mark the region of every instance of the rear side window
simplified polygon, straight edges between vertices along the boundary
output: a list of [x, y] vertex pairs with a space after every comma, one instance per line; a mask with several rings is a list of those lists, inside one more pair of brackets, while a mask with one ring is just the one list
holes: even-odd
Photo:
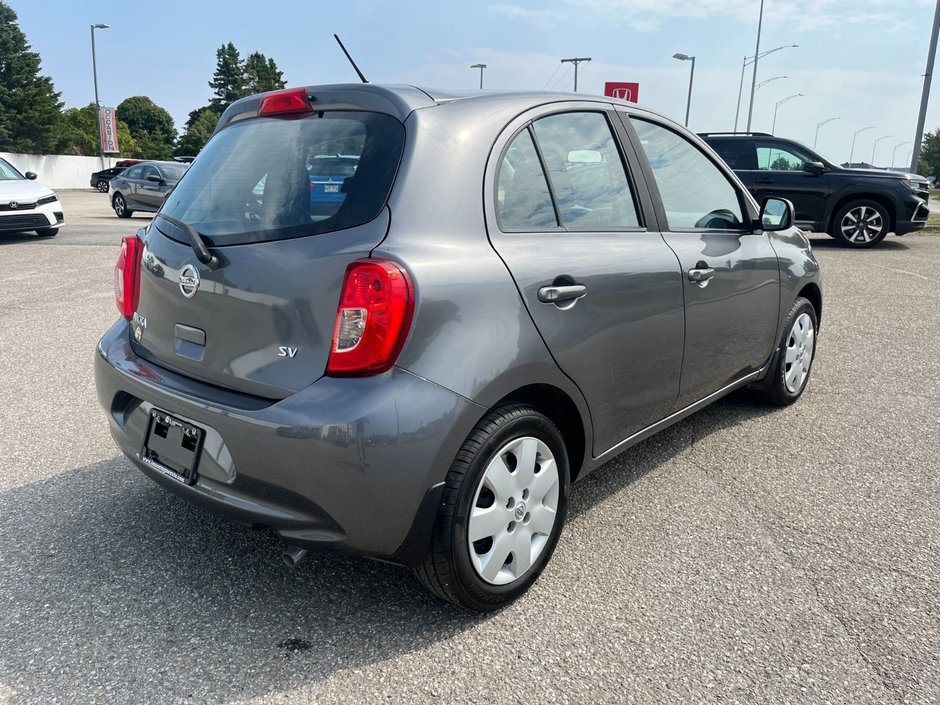
[[526, 231], [556, 228], [557, 222], [548, 185], [530, 133], [527, 128], [517, 136], [505, 154], [499, 172], [497, 192], [497, 215], [501, 229]]
[[708, 143], [731, 168], [735, 170], [753, 170], [757, 169], [754, 144], [749, 142], [731, 140], [720, 139], [712, 141], [706, 140]]
[[[302, 119], [258, 118], [227, 126], [210, 141], [165, 202], [163, 212], [194, 227], [216, 245], [264, 241], [324, 233], [364, 224], [377, 216], [387, 200], [404, 149], [405, 127], [393, 117], [376, 112], [318, 112]], [[158, 221], [162, 230], [167, 221]]]

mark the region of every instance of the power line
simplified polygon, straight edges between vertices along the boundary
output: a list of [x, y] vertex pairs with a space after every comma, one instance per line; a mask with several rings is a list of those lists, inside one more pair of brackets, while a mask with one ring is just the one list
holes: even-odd
[[558, 72], [562, 67], [562, 64], [559, 64], [551, 75], [549, 79], [544, 84], [542, 89], [545, 90], [547, 89], [549, 84], [556, 76]]
[[566, 66], [566, 70], [562, 72], [556, 80], [550, 87], [549, 90], [555, 90], [559, 86], [566, 81], [568, 76], [572, 74], [572, 66]]

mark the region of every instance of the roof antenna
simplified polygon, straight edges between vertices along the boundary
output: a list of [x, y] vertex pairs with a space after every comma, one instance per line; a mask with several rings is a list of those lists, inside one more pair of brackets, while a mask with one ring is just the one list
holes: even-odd
[[356, 72], [358, 76], [363, 83], [370, 83], [363, 74], [350, 55], [343, 43], [340, 39], [337, 34], [334, 33], [334, 37], [348, 60]]

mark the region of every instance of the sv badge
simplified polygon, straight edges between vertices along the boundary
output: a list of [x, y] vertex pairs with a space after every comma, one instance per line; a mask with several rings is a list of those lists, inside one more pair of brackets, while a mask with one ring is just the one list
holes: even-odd
[[297, 354], [299, 352], [299, 348], [295, 348], [286, 346], [278, 346], [278, 356], [281, 357], [294, 358]]

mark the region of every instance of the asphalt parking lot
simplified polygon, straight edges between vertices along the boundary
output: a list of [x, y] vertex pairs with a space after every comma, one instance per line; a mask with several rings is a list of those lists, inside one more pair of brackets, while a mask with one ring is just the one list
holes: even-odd
[[89, 191], [61, 193], [68, 225], [55, 239], [0, 235], [0, 703], [663, 703], [935, 703], [940, 701], [940, 410], [940, 235], [891, 236], [875, 251], [845, 251], [823, 235], [812, 240], [823, 269], [825, 298], [819, 350], [808, 392], [796, 406], [774, 411], [736, 394], [637, 446], [574, 487], [568, 524], [548, 570], [525, 597], [496, 615], [469, 615], [433, 599], [402, 568], [354, 558], [315, 554], [293, 571], [282, 565], [277, 538], [233, 526], [167, 494], [119, 457], [93, 393], [92, 360], [97, 338], [116, 318], [111, 278], [120, 238], [149, 221], [143, 216], [122, 222], [108, 209], [107, 196]]

